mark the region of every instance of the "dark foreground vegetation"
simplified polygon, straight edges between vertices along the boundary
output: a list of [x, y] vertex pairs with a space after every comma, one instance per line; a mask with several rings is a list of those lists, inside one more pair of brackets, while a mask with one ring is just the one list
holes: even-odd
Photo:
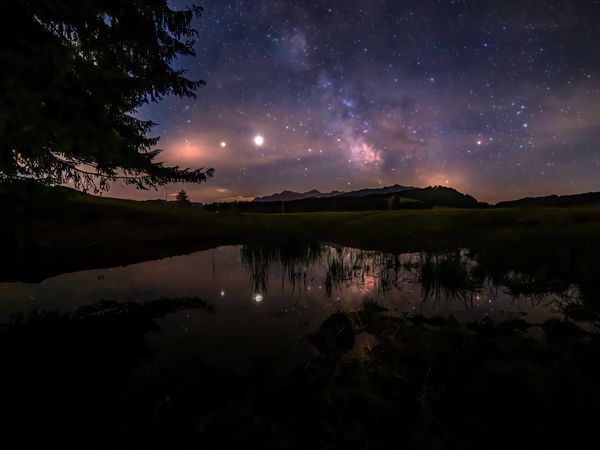
[[257, 371], [243, 376], [202, 362], [201, 355], [184, 370], [175, 368], [157, 373], [145, 369], [153, 354], [143, 338], [148, 331], [158, 331], [154, 319], [183, 308], [201, 308], [212, 314], [220, 314], [198, 299], [174, 299], [138, 304], [103, 302], [68, 314], [42, 313], [20, 319], [0, 331], [0, 347], [3, 357], [1, 381], [4, 410], [9, 413], [2, 439], [20, 443], [21, 449], [58, 444], [63, 448], [135, 449], [226, 448], [325, 448], [368, 449], [389, 448], [463, 449], [498, 448], [597, 448], [596, 414], [600, 406], [599, 361], [600, 342], [594, 330], [599, 317], [588, 313], [585, 332], [569, 315], [580, 318], [580, 311], [565, 311], [565, 318], [534, 325], [517, 319], [501, 323], [489, 321], [462, 325], [450, 319], [409, 316], [393, 317], [370, 301], [357, 312], [333, 314], [309, 340], [319, 349], [319, 355], [280, 380]]

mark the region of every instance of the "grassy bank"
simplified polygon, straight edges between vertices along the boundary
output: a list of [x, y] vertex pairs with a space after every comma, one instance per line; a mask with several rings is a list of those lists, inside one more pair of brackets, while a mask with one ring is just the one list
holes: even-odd
[[9, 268], [4, 277], [15, 278], [26, 270], [33, 280], [55, 272], [124, 264], [194, 251], [219, 245], [273, 242], [328, 242], [368, 249], [378, 249], [395, 252], [438, 251], [468, 246], [492, 262], [509, 261], [514, 269], [532, 270], [542, 265], [557, 272], [576, 272], [594, 278], [595, 263], [600, 253], [600, 206], [567, 208], [461, 209], [444, 209], [399, 211], [311, 213], [289, 214], [252, 214], [214, 213], [188, 208], [167, 208], [142, 202], [95, 197], [70, 190], [36, 188], [35, 192], [4, 197], [4, 216], [0, 226], [3, 238], [1, 245], [5, 266]]
[[559, 208], [469, 209], [444, 208], [429, 210], [301, 213], [293, 214], [253, 214], [213, 213], [189, 208], [163, 207], [143, 202], [98, 197], [67, 190], [43, 189], [17, 201], [13, 199], [5, 206], [2, 226], [5, 233], [4, 245], [19, 247], [38, 246], [70, 248], [128, 243], [152, 243], [188, 240], [199, 242], [206, 241], [241, 242], [254, 239], [273, 238], [296, 238], [333, 241], [361, 246], [379, 247], [388, 249], [469, 243], [474, 241], [562, 239], [577, 240], [593, 239], [600, 231], [600, 205], [574, 208]]

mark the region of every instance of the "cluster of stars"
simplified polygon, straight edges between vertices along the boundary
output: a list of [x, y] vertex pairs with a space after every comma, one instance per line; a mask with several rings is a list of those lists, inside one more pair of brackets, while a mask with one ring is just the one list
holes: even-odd
[[[491, 202], [515, 194], [538, 194], [556, 191], [600, 190], [597, 173], [600, 168], [600, 60], [593, 50], [600, 37], [600, 7], [595, 2], [558, 0], [551, 9], [541, 0], [533, 0], [528, 6], [519, 0], [470, 2], [425, 0], [400, 2], [392, 0], [328, 2], [299, 1], [277, 2], [264, 7], [252, 0], [229, 2], [204, 0], [205, 14], [194, 23], [202, 37], [196, 44], [197, 58], [175, 62], [192, 78], [206, 79], [207, 86], [199, 90], [197, 102], [170, 98], [142, 112], [160, 124], [161, 145], [169, 162], [215, 167], [218, 185], [227, 187], [227, 193], [242, 196], [264, 195], [283, 190], [332, 190], [395, 184], [422, 185], [435, 181], [448, 184]], [[176, 0], [176, 6], [185, 7], [185, 0]]]

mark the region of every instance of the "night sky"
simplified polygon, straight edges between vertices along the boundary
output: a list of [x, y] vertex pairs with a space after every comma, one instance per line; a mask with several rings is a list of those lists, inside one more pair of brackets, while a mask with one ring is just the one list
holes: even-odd
[[[140, 110], [139, 116], [159, 122], [153, 133], [161, 136], [162, 160], [187, 167], [215, 167], [216, 175], [206, 184], [184, 186], [194, 201], [228, 200], [269, 194], [285, 190], [345, 190], [398, 184], [415, 186], [448, 185], [487, 201], [553, 193], [600, 191], [600, 1], [506, 0], [342, 0], [198, 0], [206, 11], [193, 23], [199, 34], [196, 44], [197, 57], [177, 60], [176, 67], [189, 69], [189, 77], [207, 81], [196, 99], [169, 98]], [[134, 193], [131, 189], [115, 185], [110, 194], [140, 198], [158, 198], [165, 192]], [[173, 2], [178, 8], [190, 2]], [[170, 195], [180, 186], [169, 186]]]

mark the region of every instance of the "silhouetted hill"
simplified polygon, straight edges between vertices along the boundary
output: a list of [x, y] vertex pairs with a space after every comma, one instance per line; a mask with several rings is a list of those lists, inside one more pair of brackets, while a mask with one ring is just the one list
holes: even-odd
[[516, 200], [499, 202], [495, 206], [499, 208], [516, 207], [530, 207], [534, 206], [543, 207], [562, 207], [573, 206], [597, 203], [600, 203], [600, 192], [592, 192], [586, 193], [560, 196], [556, 195], [537, 197], [528, 197]]
[[18, 213], [30, 209], [38, 209], [45, 210], [51, 208], [64, 208], [70, 206], [73, 202], [90, 197], [90, 195], [68, 187], [62, 186], [50, 186], [39, 183], [32, 180], [15, 180], [0, 183], [0, 203], [4, 211], [13, 211]]
[[473, 197], [469, 195], [461, 193], [455, 189], [443, 186], [432, 186], [420, 189], [411, 189], [402, 192], [402, 196], [408, 198], [431, 204], [437, 206], [455, 207], [464, 208], [469, 208], [488, 207], [486, 203], [479, 202]]
[[286, 190], [279, 193], [273, 194], [268, 196], [258, 197], [253, 200], [255, 202], [271, 202], [292, 201], [305, 199], [310, 198], [316, 198], [333, 197], [344, 193], [339, 191], [333, 191], [329, 193], [322, 193], [317, 190], [313, 190], [302, 193]]

